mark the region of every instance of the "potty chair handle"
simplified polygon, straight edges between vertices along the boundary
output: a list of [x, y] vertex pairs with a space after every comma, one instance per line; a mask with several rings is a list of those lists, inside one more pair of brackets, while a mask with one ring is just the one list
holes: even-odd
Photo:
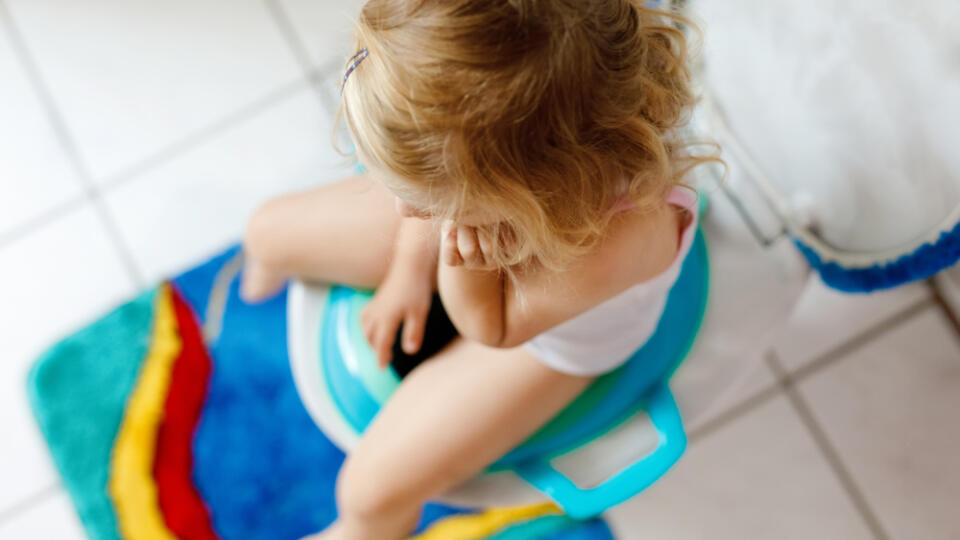
[[685, 450], [687, 441], [678, 408], [665, 380], [650, 390], [644, 400], [647, 414], [658, 433], [658, 447], [652, 452], [593, 488], [580, 488], [573, 481], [553, 467], [547, 459], [533, 459], [515, 466], [515, 473], [556, 502], [566, 514], [575, 519], [586, 519], [600, 514], [609, 508], [625, 501], [650, 486], [676, 463]]

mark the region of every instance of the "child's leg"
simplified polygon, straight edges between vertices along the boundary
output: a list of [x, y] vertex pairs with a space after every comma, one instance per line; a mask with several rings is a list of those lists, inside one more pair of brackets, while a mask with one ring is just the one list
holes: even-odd
[[417, 520], [421, 506], [429, 499], [470, 478], [523, 441], [553, 417], [585, 389], [592, 379], [559, 373], [545, 366], [523, 349], [496, 349], [458, 339], [436, 356], [413, 371], [404, 381], [371, 425], [356, 449], [349, 455], [338, 481], [339, 522], [320, 538], [338, 538], [388, 540], [403, 538], [410, 533]]
[[246, 298], [254, 300], [268, 296], [281, 286], [287, 275], [364, 287], [375, 287], [381, 282], [389, 266], [400, 218], [396, 211], [393, 195], [369, 176], [363, 175], [301, 193], [284, 196], [268, 202], [255, 212], [248, 224], [244, 242], [247, 263], [244, 275], [243, 293]]

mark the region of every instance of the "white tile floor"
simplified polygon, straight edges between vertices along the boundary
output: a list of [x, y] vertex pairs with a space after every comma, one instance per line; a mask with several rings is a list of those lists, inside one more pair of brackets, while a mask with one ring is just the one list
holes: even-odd
[[[24, 375], [40, 349], [160, 277], [180, 270], [239, 236], [244, 218], [264, 197], [336, 179], [346, 168], [328, 144], [334, 69], [348, 49], [343, 30], [359, 2], [316, 0], [185, 0], [117, 2], [106, 0], [0, 0], [0, 327], [5, 328], [0, 341], [0, 539], [68, 539], [84, 537], [31, 418], [24, 395]], [[657, 486], [609, 513], [621, 538], [718, 539], [733, 538], [960, 539], [960, 421], [960, 335], [926, 283], [867, 298], [835, 294], [813, 281], [788, 330], [736, 403], [694, 438], [688, 456]]]

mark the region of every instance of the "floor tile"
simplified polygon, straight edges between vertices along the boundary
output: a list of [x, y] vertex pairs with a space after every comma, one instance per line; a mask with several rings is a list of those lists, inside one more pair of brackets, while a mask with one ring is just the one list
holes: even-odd
[[23, 67], [19, 61], [5, 28], [0, 24], [0, 119], [0, 185], [0, 235], [62, 203], [81, 194], [81, 184], [71, 168], [41, 103], [38, 99]]
[[54, 495], [14, 516], [0, 524], [0, 540], [82, 540], [87, 538], [77, 515], [66, 492], [58, 491]]
[[851, 540], [869, 540], [870, 534], [803, 426], [784, 397], [778, 397], [692, 446], [677, 466], [651, 488], [609, 512], [609, 519], [618, 537], [624, 540], [658, 539], [685, 540], [799, 539], [823, 538]]
[[0, 509], [8, 508], [23, 497], [54, 481], [55, 475], [46, 449], [29, 410], [25, 386], [27, 372], [38, 354], [55, 342], [133, 294], [133, 285], [104, 233], [100, 220], [89, 208], [83, 207], [15, 242], [0, 249], [0, 326], [3, 330], [0, 344], [0, 429], [5, 434], [0, 450]]
[[149, 156], [302, 75], [300, 68], [262, 0], [169, 0], [164, 2], [92, 0], [78, 2], [71, 0], [8, 0], [7, 4], [93, 176], [100, 181]]
[[[709, 202], [709, 209], [703, 215], [704, 237], [710, 257], [710, 294], [701, 328], [690, 352], [671, 380], [671, 385], [678, 400], [688, 430], [696, 432], [701, 425], [775, 384], [762, 359], [773, 339], [786, 323], [809, 278], [808, 266], [792, 243], [783, 239], [764, 247], [750, 231], [730, 194], [717, 188], [714, 180], [705, 178], [699, 187]], [[739, 200], [744, 201], [741, 192], [736, 191]]]
[[231, 130], [223, 133], [147, 174], [120, 185], [104, 197], [142, 273], [150, 282], [169, 276], [211, 255], [217, 250], [240, 239], [247, 218], [258, 205], [274, 195], [319, 185], [349, 174], [351, 170], [346, 159], [334, 151], [331, 141], [331, 124], [312, 92], [305, 85], [297, 93]]
[[[710, 398], [709, 406], [690, 404], [689, 408], [704, 411], [695, 417], [685, 416], [684, 423], [688, 434], [696, 434], [703, 429], [713, 429], [712, 425], [752, 399], [777, 388], [777, 381], [760, 354], [755, 358], [742, 364], [742, 369], [728, 384], [708, 390], [712, 385], [697, 385], [692, 383], [688, 386], [681, 386], [680, 382], [687, 376], [682, 365], [675, 374], [672, 385], [682, 413], [689, 403]], [[697, 378], [710, 379], [713, 375], [709, 373], [698, 373]], [[697, 387], [704, 388], [698, 391]]]
[[960, 341], [936, 308], [931, 308], [835, 364], [816, 374], [800, 386], [801, 391], [882, 524], [893, 539], [953, 540], [960, 537], [960, 517], [956, 511], [960, 502], [960, 422], [956, 419], [960, 406]]
[[345, 60], [348, 54], [352, 54], [352, 32], [354, 23], [365, 0], [349, 0], [334, 2], [324, 2], [312, 0], [278, 0], [291, 22], [311, 61], [315, 67], [328, 63], [332, 60]]
[[890, 290], [866, 295], [841, 293], [828, 288], [818, 279], [811, 279], [807, 288], [784, 331], [775, 344], [776, 352], [786, 368], [793, 372], [825, 353], [931, 295], [928, 288], [924, 283], [913, 283]]

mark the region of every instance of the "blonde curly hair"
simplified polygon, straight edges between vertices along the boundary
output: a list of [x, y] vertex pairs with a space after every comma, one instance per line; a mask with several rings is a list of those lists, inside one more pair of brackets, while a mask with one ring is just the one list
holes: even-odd
[[397, 193], [416, 194], [431, 215], [456, 220], [477, 209], [497, 218], [479, 228], [495, 240], [492, 258], [499, 268], [511, 271], [537, 263], [557, 270], [594, 247], [612, 218], [610, 206], [617, 198], [628, 197], [644, 209], [664, 204], [665, 193], [696, 165], [714, 158], [692, 156], [679, 134], [694, 104], [686, 38], [679, 27], [690, 22], [677, 13], [644, 7], [639, 0], [370, 0], [363, 8], [356, 27], [356, 48], [367, 48], [366, 57], [343, 83], [341, 113], [345, 117], [360, 159], [370, 167], [392, 173], [387, 185]]

